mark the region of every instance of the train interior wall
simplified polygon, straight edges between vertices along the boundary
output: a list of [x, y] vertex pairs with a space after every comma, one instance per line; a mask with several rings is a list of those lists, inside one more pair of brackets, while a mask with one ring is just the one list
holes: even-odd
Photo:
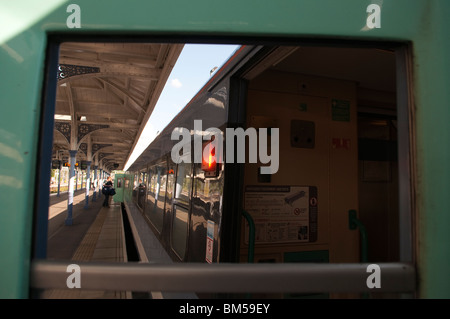
[[[360, 231], [349, 228], [349, 210], [356, 210], [358, 217], [368, 230], [368, 262], [390, 262], [399, 260], [397, 149], [396, 144], [396, 82], [395, 55], [392, 51], [372, 49], [334, 48], [300, 48], [250, 79], [248, 84], [246, 126], [257, 128], [279, 128], [279, 171], [272, 175], [262, 175], [258, 173], [263, 163], [245, 164], [243, 203], [245, 209], [253, 216], [256, 227], [255, 262], [360, 262], [362, 257]], [[243, 263], [247, 260], [248, 246], [248, 226], [243, 219], [242, 226], [240, 258]]]

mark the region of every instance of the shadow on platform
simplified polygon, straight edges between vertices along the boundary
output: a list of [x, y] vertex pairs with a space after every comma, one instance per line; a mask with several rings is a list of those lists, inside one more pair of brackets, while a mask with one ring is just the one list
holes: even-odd
[[72, 225], [68, 226], [64, 224], [67, 217], [67, 210], [68, 192], [61, 193], [59, 197], [55, 195], [50, 195], [49, 219], [48, 228], [47, 259], [65, 259], [70, 260], [90, 227], [96, 218], [102, 207], [104, 199], [103, 195], [98, 196], [97, 191], [96, 202], [93, 201], [93, 192], [90, 190], [89, 203], [87, 210], [85, 207], [85, 189], [74, 192], [74, 197], [72, 213]]

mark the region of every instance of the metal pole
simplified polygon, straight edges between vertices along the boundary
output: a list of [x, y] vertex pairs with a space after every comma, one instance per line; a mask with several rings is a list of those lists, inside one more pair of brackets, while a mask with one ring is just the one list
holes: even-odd
[[84, 208], [87, 209], [89, 208], [89, 199], [90, 181], [90, 169], [91, 161], [87, 161], [86, 184], [85, 202], [85, 204]]
[[75, 157], [77, 153], [77, 150], [70, 150], [69, 152], [70, 156], [70, 160], [69, 179], [68, 200], [67, 217], [65, 221], [66, 226], [67, 225], [72, 225], [73, 221], [72, 217], [73, 203], [74, 190], [75, 174]]

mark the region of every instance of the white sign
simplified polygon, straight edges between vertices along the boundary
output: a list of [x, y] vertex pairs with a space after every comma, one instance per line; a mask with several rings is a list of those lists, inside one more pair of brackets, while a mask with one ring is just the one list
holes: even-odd
[[302, 186], [247, 186], [245, 194], [245, 209], [252, 217], [255, 223], [255, 243], [304, 242], [314, 242], [317, 238], [317, 191], [316, 187]]

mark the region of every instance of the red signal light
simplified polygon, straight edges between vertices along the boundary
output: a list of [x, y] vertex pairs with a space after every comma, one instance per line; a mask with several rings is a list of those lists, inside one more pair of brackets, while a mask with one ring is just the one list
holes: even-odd
[[207, 141], [209, 142], [203, 143], [202, 152], [202, 162], [201, 169], [206, 172], [211, 172], [216, 170], [217, 166], [216, 158], [215, 153], [215, 148], [212, 143], [212, 142]]

